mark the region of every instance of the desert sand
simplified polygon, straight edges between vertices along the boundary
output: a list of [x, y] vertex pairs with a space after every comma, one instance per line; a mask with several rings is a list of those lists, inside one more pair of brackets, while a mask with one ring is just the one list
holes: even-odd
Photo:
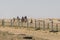
[[[19, 26], [17, 21], [16, 22], [14, 22], [14, 24], [13, 24], [14, 26], [8, 26], [12, 24], [10, 23], [10, 19], [5, 19], [5, 25], [4, 26], [2, 25], [2, 20], [0, 20], [0, 40], [60, 40], [60, 22], [58, 21], [58, 19], [53, 19], [53, 21], [54, 23], [53, 23], [53, 28], [55, 30], [55, 29], [57, 27], [56, 24], [58, 24], [58, 30], [59, 32], [49, 32], [51, 30], [51, 23], [49, 22], [49, 19], [43, 19], [45, 21], [45, 25], [44, 26], [45, 26], [45, 30], [43, 30], [44, 28], [43, 28], [43, 23], [42, 22], [40, 23], [40, 27], [41, 29], [40, 30], [35, 30], [35, 26], [38, 28], [39, 28], [39, 24], [38, 23], [39, 23], [39, 21], [36, 22], [36, 25], [35, 25], [35, 19], [33, 19], [33, 23], [31, 24], [29, 23], [28, 27], [27, 27], [27, 23], [23, 23], [23, 28], [20, 22], [20, 26]], [[31, 36], [32, 37], [32, 39], [25, 39], [23, 37], [25, 37], [25, 36]], [[49, 26], [50, 28], [48, 30], [47, 27], [48, 27], [48, 23], [49, 23]], [[42, 20], [42, 19], [39, 19], [39, 20]], [[17, 26], [15, 26], [16, 24]], [[32, 27], [30, 28], [30, 27]], [[30, 19], [29, 19], [30, 20]], [[29, 21], [30, 22], [30, 21]]]
[[[0, 27], [0, 40], [24, 40], [21, 38], [19, 39], [19, 35], [22, 36], [19, 34], [24, 34], [29, 35], [33, 37], [33, 40], [60, 40], [60, 32], [56, 33], [50, 32], [47, 30], [46, 31], [40, 30], [37, 31], [33, 29], [31, 31], [30, 27], [29, 29], [25, 28], [20, 28], [8, 27]], [[10, 35], [9, 36], [9, 34], [10, 34]], [[14, 35], [14, 36], [13, 37], [13, 35]], [[9, 38], [10, 38], [11, 39], [9, 39]]]

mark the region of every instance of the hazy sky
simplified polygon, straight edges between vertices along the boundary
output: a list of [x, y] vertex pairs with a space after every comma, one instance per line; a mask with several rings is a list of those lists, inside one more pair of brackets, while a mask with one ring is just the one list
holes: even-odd
[[55, 18], [60, 18], [60, 0], [0, 0], [0, 18], [6, 18], [20, 16], [21, 17], [22, 16], [26, 16], [24, 15], [31, 17], [35, 17], [33, 18], [37, 17], [35, 18], [42, 18], [40, 17], [44, 18], [48, 17], [46, 18], [51, 17], [55, 17], [53, 18], [57, 17]]

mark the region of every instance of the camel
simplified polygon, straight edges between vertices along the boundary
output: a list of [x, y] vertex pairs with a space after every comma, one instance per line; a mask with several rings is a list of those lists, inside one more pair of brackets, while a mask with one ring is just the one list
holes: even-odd
[[23, 17], [21, 18], [21, 22], [25, 22], [25, 24], [28, 20], [26, 15], [25, 17]]

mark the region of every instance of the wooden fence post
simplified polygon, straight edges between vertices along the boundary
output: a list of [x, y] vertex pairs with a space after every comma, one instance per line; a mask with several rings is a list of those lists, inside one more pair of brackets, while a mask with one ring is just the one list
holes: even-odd
[[39, 29], [41, 29], [40, 26], [40, 20], [39, 23]]
[[2, 21], [2, 26], [4, 26], [4, 18]]
[[20, 21], [18, 21], [18, 25], [20, 28]]
[[45, 30], [45, 21], [43, 19], [43, 30]]
[[13, 25], [13, 21], [11, 19], [11, 28]]
[[23, 22], [21, 22], [21, 27], [23, 27]]
[[27, 29], [29, 24], [28, 21], [27, 19], [27, 21]]
[[35, 30], [37, 27], [36, 22], [36, 18], [35, 21]]
[[47, 25], [47, 29], [49, 29], [49, 22]]
[[51, 31], [53, 31], [53, 20], [51, 23], [52, 27], [51, 25], [52, 29]]
[[54, 32], [53, 27], [53, 19], [51, 22], [51, 28], [50, 32]]
[[58, 24], [56, 24], [56, 30], [58, 33]]

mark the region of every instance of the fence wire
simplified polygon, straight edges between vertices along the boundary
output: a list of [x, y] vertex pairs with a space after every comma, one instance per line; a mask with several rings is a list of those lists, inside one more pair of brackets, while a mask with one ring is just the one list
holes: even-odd
[[60, 31], [60, 25], [59, 24], [55, 24], [52, 22], [50, 23], [43, 20], [42, 21], [40, 20], [36, 20], [35, 18], [34, 22], [30, 23], [29, 21], [25, 22], [21, 22], [21, 20], [19, 21], [16, 20], [14, 23], [12, 20], [7, 20], [9, 21], [2, 19], [4, 20], [0, 20], [0, 26], [7, 27], [5, 26], [16, 27], [20, 27], [29, 28], [33, 28], [37, 30], [56, 30]]

